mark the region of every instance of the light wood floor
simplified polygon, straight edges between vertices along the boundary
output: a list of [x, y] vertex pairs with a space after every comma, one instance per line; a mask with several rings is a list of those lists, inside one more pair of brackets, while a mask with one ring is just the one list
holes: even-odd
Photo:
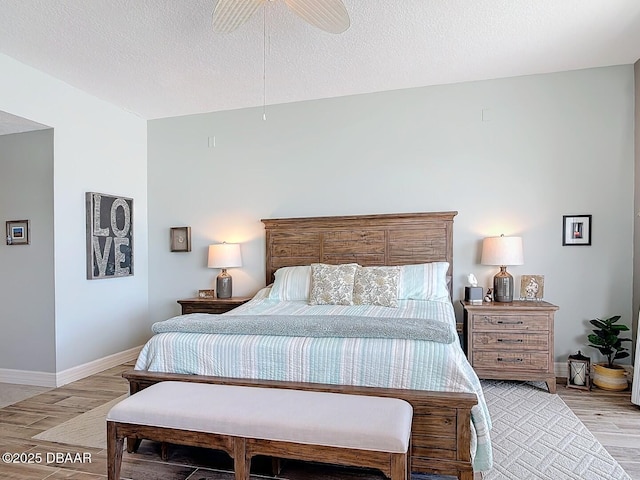
[[[131, 364], [125, 364], [59, 388], [54, 389], [0, 409], [0, 453], [40, 453], [45, 459], [47, 452], [91, 453], [91, 463], [79, 463], [12, 465], [0, 462], [0, 478], [16, 480], [95, 480], [106, 477], [106, 451], [100, 449], [54, 443], [31, 439], [37, 434], [118, 397], [127, 391], [128, 385], [121, 377], [122, 372], [131, 368]], [[630, 392], [610, 393], [599, 390], [588, 392], [565, 388], [559, 378], [558, 393], [569, 406], [634, 480], [640, 480], [640, 408], [630, 404]], [[158, 479], [167, 480], [219, 480], [225, 477], [218, 469], [232, 469], [231, 461], [223, 454], [215, 454], [208, 450], [171, 447], [169, 463], [160, 462], [159, 444], [144, 441], [137, 455], [124, 454], [122, 477], [140, 480]], [[358, 469], [344, 469], [288, 461], [281, 476], [292, 480], [331, 479], [375, 480], [384, 478], [380, 473]], [[265, 461], [257, 463], [256, 473], [267, 475], [269, 462]]]
[[[565, 402], [591, 432], [634, 480], [640, 480], [640, 408], [630, 402], [631, 394], [630, 390], [622, 392], [607, 392], [597, 388], [590, 391], [566, 388], [566, 379], [558, 379], [558, 393]], [[564, 387], [560, 381], [564, 382]]]

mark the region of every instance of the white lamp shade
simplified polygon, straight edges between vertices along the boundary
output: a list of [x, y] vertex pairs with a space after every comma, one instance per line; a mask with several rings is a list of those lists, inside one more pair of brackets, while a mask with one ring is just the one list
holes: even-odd
[[501, 236], [497, 237], [487, 237], [483, 241], [481, 264], [486, 265], [495, 265], [500, 266], [519, 265], [523, 265], [523, 246], [521, 237], [510, 237]]
[[220, 244], [209, 245], [208, 260], [208, 268], [230, 268], [242, 266], [241, 253], [239, 244], [231, 244], [224, 243]]

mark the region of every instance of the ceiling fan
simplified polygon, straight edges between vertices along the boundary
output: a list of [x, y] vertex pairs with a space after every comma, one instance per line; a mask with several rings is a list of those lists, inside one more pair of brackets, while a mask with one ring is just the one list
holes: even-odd
[[[342, 0], [284, 0], [287, 6], [297, 15], [310, 24], [327, 32], [337, 34], [346, 31], [350, 25], [350, 19]], [[243, 24], [255, 13], [258, 8], [268, 1], [276, 0], [219, 0], [213, 12], [213, 30], [218, 33], [228, 33], [233, 31]]]

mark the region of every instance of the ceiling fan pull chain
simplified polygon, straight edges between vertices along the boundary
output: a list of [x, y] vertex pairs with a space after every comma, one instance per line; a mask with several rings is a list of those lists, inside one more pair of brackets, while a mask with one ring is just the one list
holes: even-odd
[[266, 61], [267, 39], [267, 29], [266, 25], [267, 21], [266, 17], [267, 15], [267, 10], [266, 5], [263, 9], [263, 121], [266, 121]]

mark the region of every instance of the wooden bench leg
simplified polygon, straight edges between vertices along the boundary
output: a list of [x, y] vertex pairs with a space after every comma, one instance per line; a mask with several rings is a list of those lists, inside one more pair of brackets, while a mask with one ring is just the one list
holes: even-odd
[[168, 448], [169, 444], [166, 442], [161, 442], [161, 457], [162, 461], [167, 462], [168, 460], [169, 455], [168, 454]]
[[108, 480], [120, 480], [120, 475], [124, 441], [124, 437], [117, 437], [117, 429], [114, 422], [107, 422], [107, 466]]
[[282, 462], [280, 458], [276, 457], [271, 457], [271, 472], [272, 476], [276, 477], [280, 475], [282, 467]]
[[406, 453], [402, 454], [397, 453], [393, 453], [391, 456], [391, 480], [407, 480], [408, 457]]
[[247, 455], [246, 448], [246, 439], [242, 438], [236, 437], [234, 441], [234, 464], [235, 480], [249, 480], [250, 476], [251, 457]]
[[142, 439], [138, 438], [127, 437], [127, 452], [130, 453], [136, 453], [141, 443]]

